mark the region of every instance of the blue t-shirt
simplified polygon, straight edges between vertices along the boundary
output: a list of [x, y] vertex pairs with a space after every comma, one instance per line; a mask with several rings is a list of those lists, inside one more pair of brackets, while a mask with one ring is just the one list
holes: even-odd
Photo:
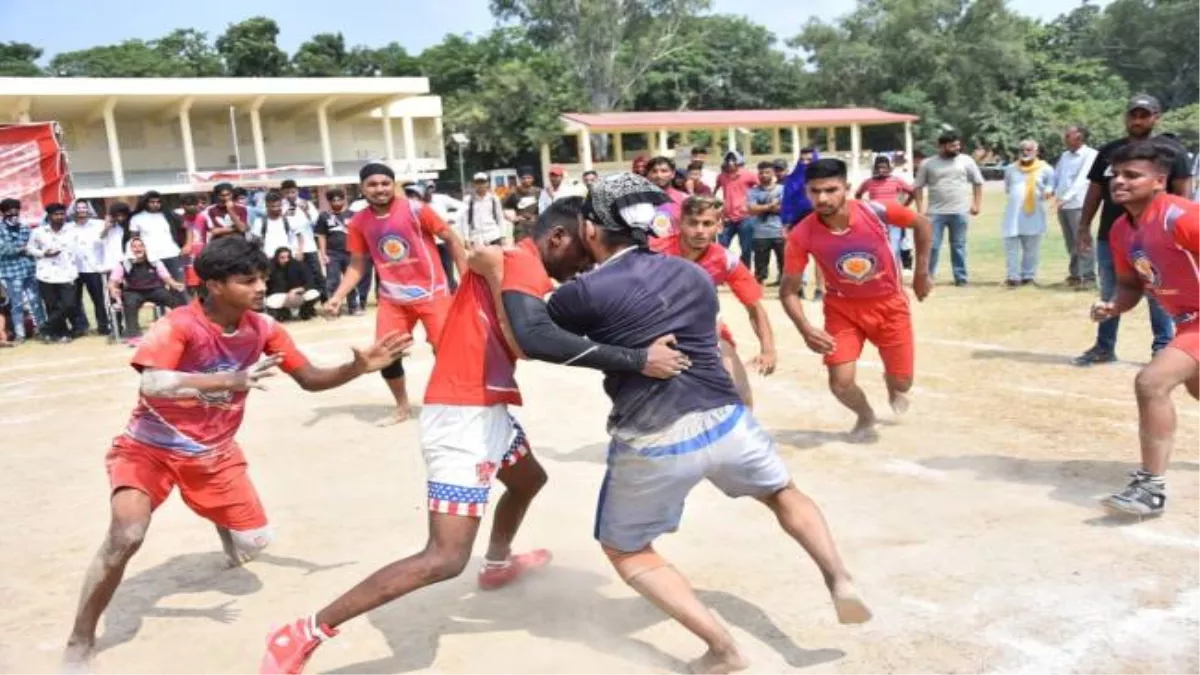
[[563, 328], [601, 343], [630, 348], [645, 348], [658, 338], [671, 333], [677, 338], [678, 348], [692, 360], [691, 368], [668, 381], [651, 378], [638, 373], [605, 372], [604, 389], [614, 404], [608, 420], [609, 430], [646, 434], [662, 431], [687, 413], [740, 403], [740, 397], [721, 361], [716, 330], [719, 305], [715, 288], [703, 268], [683, 258], [662, 255], [643, 249], [628, 249], [617, 254], [603, 265], [561, 286], [547, 302], [551, 318]]

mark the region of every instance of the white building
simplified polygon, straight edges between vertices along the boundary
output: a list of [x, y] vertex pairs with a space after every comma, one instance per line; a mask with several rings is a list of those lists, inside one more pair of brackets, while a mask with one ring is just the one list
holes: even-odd
[[302, 186], [358, 183], [357, 169], [366, 161], [386, 161], [401, 177], [432, 177], [445, 168], [440, 97], [430, 96], [427, 78], [0, 78], [0, 120], [16, 122], [57, 121], [61, 126], [77, 197], [88, 198], [123, 197], [156, 190], [165, 194], [204, 191], [220, 179], [211, 174], [234, 172], [248, 182], [293, 178]]

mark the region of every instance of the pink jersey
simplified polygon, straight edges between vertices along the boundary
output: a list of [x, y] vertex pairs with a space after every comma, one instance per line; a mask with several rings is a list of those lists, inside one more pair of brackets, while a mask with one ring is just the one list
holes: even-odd
[[1138, 274], [1146, 289], [1175, 320], [1178, 325], [1196, 321], [1200, 302], [1200, 267], [1198, 263], [1200, 243], [1200, 205], [1185, 198], [1167, 194], [1162, 194], [1155, 198], [1138, 220], [1136, 227], [1132, 225], [1128, 214], [1121, 215], [1110, 230], [1109, 239], [1114, 265], [1119, 275]]
[[856, 198], [861, 200], [865, 194], [867, 200], [879, 202], [898, 202], [901, 194], [911, 198], [913, 194], [913, 188], [904, 180], [894, 176], [889, 176], [885, 178], [873, 177], [864, 181], [856, 192]]
[[890, 245], [886, 226], [911, 227], [915, 221], [915, 212], [895, 202], [885, 203], [847, 200], [850, 216], [848, 230], [833, 233], [815, 212], [798, 222], [788, 236], [785, 249], [785, 274], [802, 275], [811, 253], [822, 271], [827, 293], [831, 296], [857, 299], [883, 297], [901, 292], [902, 287], [899, 269]]
[[[282, 370], [289, 373], [308, 364], [307, 359], [298, 351], [287, 332], [270, 317], [256, 312], [246, 312], [234, 333], [226, 334], [221, 327], [209, 320], [198, 301], [175, 310], [153, 325], [135, 352], [131, 363], [136, 370], [148, 368], [187, 373], [237, 372], [253, 365], [263, 355], [283, 355]], [[170, 451], [192, 455], [223, 449], [232, 441], [242, 422], [247, 393], [226, 391], [185, 398], [170, 398], [141, 395], [125, 431], [125, 435], [144, 444]]]
[[759, 184], [757, 173], [740, 167], [736, 173], [729, 173], [723, 172], [718, 175], [716, 183], [718, 189], [722, 191], [722, 198], [724, 205], [724, 216], [726, 220], [733, 222], [740, 222], [749, 216], [747, 209], [747, 199], [749, 190]]
[[358, 212], [348, 223], [348, 250], [353, 254], [370, 255], [379, 276], [378, 292], [381, 298], [400, 304], [425, 302], [437, 297], [450, 295], [447, 280], [441, 264], [434, 237], [446, 231], [447, 225], [428, 205], [410, 202], [407, 198], [396, 197], [386, 216], [378, 216], [368, 207]]

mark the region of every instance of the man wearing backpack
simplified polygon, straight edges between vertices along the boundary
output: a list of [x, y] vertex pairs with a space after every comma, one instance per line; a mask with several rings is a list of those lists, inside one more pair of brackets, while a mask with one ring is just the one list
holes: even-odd
[[266, 198], [266, 214], [258, 218], [251, 227], [251, 240], [270, 255], [280, 248], [288, 248], [296, 259], [301, 259], [310, 246], [304, 234], [296, 229], [284, 213], [283, 198], [278, 191], [270, 191]]
[[487, 173], [481, 172], [473, 176], [473, 191], [464, 197], [464, 208], [459, 210], [457, 228], [464, 243], [479, 245], [498, 245], [503, 243], [505, 236], [503, 206], [499, 198], [491, 191]]

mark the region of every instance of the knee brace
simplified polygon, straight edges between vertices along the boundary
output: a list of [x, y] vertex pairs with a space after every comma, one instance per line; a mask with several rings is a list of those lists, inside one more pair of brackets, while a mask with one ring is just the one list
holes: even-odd
[[380, 372], [384, 380], [401, 379], [405, 377], [404, 367], [403, 369], [402, 359], [397, 359], [389, 365], [381, 370]]
[[231, 537], [236, 548], [241, 551], [249, 553], [254, 553], [260, 551], [268, 546], [273, 539], [273, 529], [269, 524], [264, 527], [245, 531], [230, 530]]

